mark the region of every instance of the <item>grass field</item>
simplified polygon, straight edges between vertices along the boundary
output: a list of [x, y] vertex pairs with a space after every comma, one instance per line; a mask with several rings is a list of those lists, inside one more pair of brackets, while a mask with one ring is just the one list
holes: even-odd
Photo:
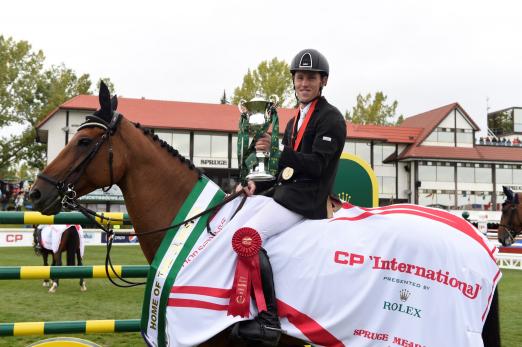
[[[0, 322], [42, 321], [100, 319], [131, 319], [140, 317], [144, 286], [129, 288], [117, 288], [104, 279], [87, 279], [88, 292], [79, 292], [78, 280], [61, 280], [58, 292], [54, 294], [47, 294], [47, 288], [41, 287], [41, 280], [0, 281]], [[503, 278], [500, 284], [500, 307], [502, 347], [517, 347], [522, 345], [522, 295], [518, 292], [522, 291], [522, 271], [503, 270]], [[41, 259], [35, 256], [31, 248], [0, 248], [0, 266], [29, 265], [41, 265]], [[70, 335], [90, 340], [104, 346], [144, 346], [139, 333], [124, 333], [125, 334]], [[146, 263], [139, 247], [133, 246], [114, 246], [112, 252], [113, 264], [133, 265]], [[105, 246], [91, 246], [86, 248], [84, 265], [96, 265], [103, 264], [105, 253]], [[25, 346], [44, 337], [32, 336], [34, 337], [0, 337], [0, 346]]]
[[[61, 280], [57, 293], [53, 294], [47, 293], [47, 288], [41, 287], [41, 280], [17, 280], [0, 282], [0, 321], [5, 322], [75, 320], [98, 319], [134, 319], [140, 317], [144, 290], [144, 285], [132, 288], [119, 288], [112, 285], [108, 280], [100, 279], [86, 279], [88, 290], [82, 293], [79, 289], [79, 281], [75, 279]], [[145, 346], [139, 333], [121, 333], [123, 334], [70, 335], [90, 340], [103, 346]], [[0, 248], [0, 265], [42, 265], [41, 258], [35, 256], [31, 248]], [[139, 246], [114, 246], [111, 252], [111, 256], [114, 264], [135, 265], [147, 264]], [[104, 263], [105, 255], [105, 246], [91, 246], [86, 248], [84, 259], [84, 265], [100, 265]], [[0, 346], [24, 346], [44, 338], [37, 336], [29, 337], [0, 337]]]

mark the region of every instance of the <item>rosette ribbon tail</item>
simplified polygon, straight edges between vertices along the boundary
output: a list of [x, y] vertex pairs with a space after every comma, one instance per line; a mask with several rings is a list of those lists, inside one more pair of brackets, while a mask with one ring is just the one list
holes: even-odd
[[228, 310], [228, 315], [234, 316], [249, 317], [250, 311], [250, 300], [252, 289], [259, 312], [266, 311], [267, 309], [262, 286], [260, 268], [259, 257], [258, 253], [261, 248], [262, 241], [260, 235], [255, 229], [249, 228], [240, 228], [235, 233], [232, 239], [232, 246], [238, 257], [236, 268]]

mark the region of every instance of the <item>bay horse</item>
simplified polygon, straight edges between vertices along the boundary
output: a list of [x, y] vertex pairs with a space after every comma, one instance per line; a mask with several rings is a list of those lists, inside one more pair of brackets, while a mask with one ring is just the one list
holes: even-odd
[[520, 193], [513, 192], [510, 188], [503, 186], [503, 191], [507, 199], [502, 204], [501, 217], [497, 233], [498, 240], [504, 247], [510, 246], [515, 242], [515, 238], [522, 232], [522, 206], [520, 203]]
[[[116, 112], [117, 104], [116, 96], [111, 99], [107, 88], [102, 82], [99, 95], [100, 109], [87, 119], [65, 148], [43, 171], [35, 182], [30, 193], [30, 197], [36, 209], [45, 214], [55, 214], [61, 211], [63, 197], [75, 197], [84, 195], [96, 189], [117, 184], [122, 191], [128, 212], [132, 219], [143, 253], [150, 264], [166, 232], [148, 234], [147, 231], [156, 230], [169, 226], [176, 216], [183, 203], [200, 178], [201, 173], [192, 163], [155, 135], [151, 131], [129, 121]], [[497, 296], [495, 292], [489, 313], [484, 325], [482, 336], [485, 346], [492, 347], [500, 345]], [[250, 344], [243, 344], [229, 339], [229, 329], [225, 329], [200, 346], [253, 346]], [[279, 346], [303, 346], [304, 342], [289, 336], [282, 336]]]
[[[33, 247], [35, 254], [43, 257], [43, 266], [49, 266], [48, 257], [51, 256], [52, 261], [50, 266], [62, 266], [62, 253], [66, 252], [66, 266], [83, 265], [80, 237], [79, 225], [56, 226], [50, 225], [39, 225], [34, 227], [33, 238]], [[43, 280], [43, 287], [49, 287], [49, 293], [55, 293], [59, 285], [59, 279]], [[80, 290], [83, 292], [87, 290], [86, 284], [84, 279], [80, 277]], [[54, 252], [53, 250], [53, 241], [56, 243]], [[53, 237], [58, 239], [52, 240]], [[51, 233], [57, 233], [54, 235]]]

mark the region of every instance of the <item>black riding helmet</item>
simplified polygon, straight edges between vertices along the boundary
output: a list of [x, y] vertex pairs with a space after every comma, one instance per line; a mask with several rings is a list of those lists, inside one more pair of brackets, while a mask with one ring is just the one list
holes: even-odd
[[314, 49], [304, 49], [297, 54], [292, 61], [290, 68], [290, 72], [294, 75], [298, 71], [315, 71], [319, 72], [323, 76], [329, 76], [329, 65], [327, 59], [321, 53]]

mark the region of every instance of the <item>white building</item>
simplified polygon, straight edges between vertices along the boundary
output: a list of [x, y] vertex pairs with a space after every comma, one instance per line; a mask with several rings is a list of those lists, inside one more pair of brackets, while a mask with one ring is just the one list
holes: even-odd
[[[345, 151], [358, 155], [369, 163], [378, 177], [380, 204], [395, 202], [409, 202], [455, 210], [498, 210], [502, 200], [502, 184], [522, 190], [522, 146], [495, 146], [476, 143], [476, 133], [480, 130], [473, 120], [457, 102], [406, 119], [400, 126], [385, 126], [348, 124]], [[229, 105], [119, 98], [118, 111], [130, 120], [154, 129], [157, 135], [178, 150], [226, 190], [235, 185], [238, 173], [236, 148], [239, 113], [236, 106]], [[98, 97], [82, 95], [69, 100], [53, 111], [37, 125], [38, 140], [48, 144], [47, 155], [49, 161], [55, 158], [59, 152], [74, 134], [87, 115], [98, 109]], [[110, 202], [107, 196], [97, 192], [90, 195], [91, 207], [100, 210], [120, 210], [124, 208], [117, 193], [110, 195], [114, 201]], [[290, 109], [279, 109], [281, 136], [287, 122], [297, 111]], [[515, 129], [518, 123], [514, 122]]]

